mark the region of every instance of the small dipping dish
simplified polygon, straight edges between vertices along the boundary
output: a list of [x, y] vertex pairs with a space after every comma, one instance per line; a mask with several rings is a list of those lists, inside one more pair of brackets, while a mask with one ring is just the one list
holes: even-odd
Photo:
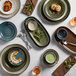
[[28, 29], [31, 31], [35, 31], [38, 27], [38, 26], [37, 22], [33, 21], [29, 21], [28, 25]]
[[46, 50], [43, 54], [43, 62], [48, 65], [50, 66], [54, 66], [58, 61], [59, 60], [59, 56], [57, 52], [56, 51], [52, 49], [50, 49]]
[[58, 29], [57, 36], [58, 38], [62, 40], [64, 39], [68, 36], [68, 32], [64, 29], [60, 29], [59, 31]]

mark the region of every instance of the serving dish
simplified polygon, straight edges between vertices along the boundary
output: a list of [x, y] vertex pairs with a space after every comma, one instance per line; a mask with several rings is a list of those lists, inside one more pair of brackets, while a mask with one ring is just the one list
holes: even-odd
[[[9, 73], [9, 74], [19, 74], [22, 73], [25, 70], [26, 70], [29, 64], [30, 61], [30, 57], [28, 51], [26, 50], [26, 48], [24, 48], [22, 45], [19, 45], [19, 44], [13, 44], [6, 47], [2, 50], [2, 52], [1, 51], [0, 62], [1, 62], [1, 66], [4, 69], [4, 71], [6, 71], [7, 73]], [[18, 61], [18, 58], [20, 58], [21, 57], [23, 61], [22, 63], [14, 63]], [[10, 59], [13, 60], [10, 62], [8, 57], [9, 56], [9, 53], [12, 53], [10, 55]], [[22, 56], [22, 57], [20, 56], [20, 53], [22, 54], [24, 54], [24, 57]], [[19, 52], [19, 51], [22, 51], [23, 53]], [[21, 59], [19, 59], [19, 62]], [[13, 52], [15, 52], [14, 54]], [[13, 57], [13, 59], [11, 59]], [[14, 59], [16, 59], [14, 60]], [[12, 62], [12, 61], [14, 61]], [[11, 52], [12, 51], [12, 52]], [[11, 56], [12, 55], [12, 56]], [[12, 63], [12, 64], [11, 64]], [[18, 65], [17, 65], [18, 64]]]
[[27, 15], [31, 15], [33, 12], [35, 8], [38, 1], [39, 0], [26, 0], [26, 2], [22, 10], [22, 14], [23, 13]]
[[53, 66], [56, 65], [59, 60], [59, 56], [57, 52], [56, 51], [52, 49], [49, 49], [47, 50], [43, 53], [42, 58], [44, 63], [49, 66]]
[[8, 41], [12, 40], [16, 37], [17, 31], [16, 26], [11, 22], [5, 21], [7, 22], [2, 22], [4, 23], [0, 24], [0, 39], [5, 40], [3, 41]]
[[[50, 42], [50, 37], [48, 33], [41, 23], [34, 17], [28, 17], [24, 22], [24, 26], [28, 33], [31, 38], [35, 44], [39, 47], [43, 47], [47, 46]], [[37, 29], [33, 31], [30, 31], [30, 29], [28, 29], [28, 26], [29, 22], [32, 22], [30, 21], [34, 22], [33, 25], [36, 24], [37, 23]], [[32, 25], [32, 24], [31, 23], [31, 25]], [[36, 23], [35, 23], [35, 22], [36, 22]]]
[[12, 4], [12, 9], [10, 11], [6, 12], [3, 10], [4, 3], [8, 0], [1, 0], [0, 3], [1, 4], [0, 7], [0, 17], [5, 18], [10, 18], [16, 15], [18, 12], [20, 8], [20, 0], [9, 0]]
[[[53, 20], [54, 21], [62, 19], [65, 15], [67, 11], [67, 6], [65, 1], [61, 0], [49, 0], [48, 2], [46, 1], [43, 6], [43, 9], [44, 13], [43, 11], [44, 15], [50, 20]], [[59, 6], [61, 7], [61, 10], [58, 12], [54, 10], [51, 10], [52, 5], [56, 5], [56, 7]], [[59, 9], [59, 8], [58, 7], [58, 9]]]
[[56, 76], [65, 76], [65, 74], [72, 68], [68, 69], [66, 68], [65, 65], [65, 61], [69, 59], [71, 59], [72, 62], [76, 63], [76, 58], [72, 57], [74, 56], [69, 56], [60, 66], [52, 73]]
[[59, 20], [55, 21], [49, 19], [45, 16], [43, 12], [44, 12], [43, 9], [44, 4], [46, 1], [47, 0], [42, 0], [40, 7], [40, 10], [41, 14], [46, 21], [52, 24], [57, 24], [63, 22], [66, 18], [67, 20], [68, 15], [69, 16], [71, 8], [70, 9], [70, 5], [68, 1], [69, 0], [64, 0], [67, 6], [67, 12], [63, 18]]
[[[76, 44], [76, 35], [69, 29], [66, 27], [62, 26], [58, 28], [57, 28], [54, 34], [56, 41], [63, 47], [70, 52], [76, 55], [76, 46], [69, 44], [63, 44], [63, 40], [68, 42], [71, 43]], [[60, 39], [57, 37], [57, 32], [62, 29], [65, 29], [67, 32], [68, 33], [66, 38]]]

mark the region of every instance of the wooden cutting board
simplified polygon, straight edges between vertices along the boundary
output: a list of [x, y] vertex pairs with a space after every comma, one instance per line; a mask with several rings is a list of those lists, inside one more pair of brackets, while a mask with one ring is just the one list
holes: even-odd
[[[38, 0], [27, 0], [25, 4], [23, 10], [22, 8], [22, 13], [26, 14], [27, 15], [31, 15], [32, 14], [34, 10]], [[32, 8], [28, 10], [27, 9], [27, 8]], [[27, 7], [29, 6], [30, 4], [30, 7]], [[27, 6], [26, 6], [26, 5], [27, 5]]]
[[[65, 61], [52, 73], [56, 76], [63, 76], [71, 69], [66, 68], [65, 65]], [[70, 56], [65, 60], [69, 60], [67, 59], [71, 58], [72, 62], [76, 63], [76, 59], [72, 56]]]

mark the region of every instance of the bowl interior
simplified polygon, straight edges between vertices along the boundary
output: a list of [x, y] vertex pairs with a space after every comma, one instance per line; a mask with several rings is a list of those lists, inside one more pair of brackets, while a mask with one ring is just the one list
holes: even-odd
[[[43, 55], [43, 59], [44, 63], [50, 66], [54, 66], [58, 61], [59, 60], [59, 56], [57, 52], [56, 51], [52, 49], [49, 49], [45, 51]], [[46, 58], [46, 57], [48, 54], [52, 54], [55, 58], [52, 62], [52, 63], [47, 61]], [[51, 59], [53, 58], [48, 58]], [[51, 55], [50, 57], [52, 57]]]
[[[62, 17], [63, 15], [64, 17], [65, 10], [66, 12], [65, 5], [62, 1], [58, 0], [52, 0], [50, 1], [45, 5], [45, 9], [43, 10], [45, 10], [45, 14], [50, 18], [53, 19], [57, 19]], [[56, 12], [56, 11], [51, 10], [51, 8], [52, 4], [57, 4], [61, 6], [61, 10], [58, 15]]]
[[59, 31], [58, 29], [57, 36], [59, 39], [64, 39], [68, 36], [68, 32], [64, 29], [60, 29]]
[[16, 34], [17, 34], [17, 30], [14, 24], [10, 22], [5, 22], [1, 24], [0, 25], [0, 37], [2, 40], [9, 41], [15, 38]]

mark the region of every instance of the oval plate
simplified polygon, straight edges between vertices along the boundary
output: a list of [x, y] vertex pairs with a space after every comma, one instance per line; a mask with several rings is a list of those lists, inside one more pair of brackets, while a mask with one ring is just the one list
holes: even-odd
[[[7, 73], [12, 74], [19, 74], [23, 72], [23, 71], [27, 69], [28, 66], [30, 61], [30, 56], [27, 50], [26, 51], [26, 47], [25, 49], [22, 45], [17, 44], [13, 44], [11, 45], [10, 45], [6, 47], [2, 50], [0, 58], [1, 62], [1, 65], [2, 67]], [[15, 49], [13, 48], [17, 49], [15, 48], [19, 49], [23, 49], [22, 50], [24, 53], [25, 57], [24, 61], [21, 65], [17, 66], [14, 66], [9, 63], [8, 59], [8, 55], [10, 51], [10, 49]]]
[[68, 34], [66, 38], [65, 39], [66, 41], [76, 44], [76, 35], [69, 29], [66, 27], [62, 26], [58, 28], [57, 28], [54, 34], [56, 40], [60, 45], [73, 54], [75, 54], [76, 56], [76, 46], [71, 45], [67, 44], [66, 45], [62, 43], [62, 39], [61, 41], [57, 36], [57, 34], [58, 30], [63, 29], [65, 29], [66, 30]]
[[69, 16], [71, 8], [70, 9], [70, 5], [68, 1], [69, 0], [63, 0], [66, 2], [68, 10], [67, 8], [67, 12], [65, 16], [61, 19], [56, 21], [50, 20], [46, 17], [45, 16], [43, 12], [43, 6], [46, 0], [42, 0], [40, 7], [40, 11], [42, 16], [43, 16], [46, 21], [52, 24], [57, 24], [63, 22], [66, 18], [67, 20], [68, 15]]
[[[0, 11], [0, 17], [5, 18], [10, 18], [16, 15], [18, 12], [20, 8], [20, 4], [21, 6], [20, 1], [21, 0], [14, 0], [16, 4], [15, 3], [16, 6], [14, 7], [16, 7], [14, 11], [11, 11], [7, 13], [3, 12]], [[0, 9], [1, 9], [1, 8], [0, 7]]]
[[[47, 46], [50, 42], [50, 37], [48, 33], [41, 23], [40, 23], [39, 19], [38, 21], [35, 17], [28, 17], [24, 22], [24, 26], [29, 35], [35, 44], [39, 47], [43, 47]], [[27, 24], [28, 20], [32, 20], [36, 21], [39, 27], [44, 31], [46, 36], [47, 36], [48, 40], [46, 44], [44, 45], [39, 45], [34, 39], [31, 35], [29, 30], [27, 26]]]

